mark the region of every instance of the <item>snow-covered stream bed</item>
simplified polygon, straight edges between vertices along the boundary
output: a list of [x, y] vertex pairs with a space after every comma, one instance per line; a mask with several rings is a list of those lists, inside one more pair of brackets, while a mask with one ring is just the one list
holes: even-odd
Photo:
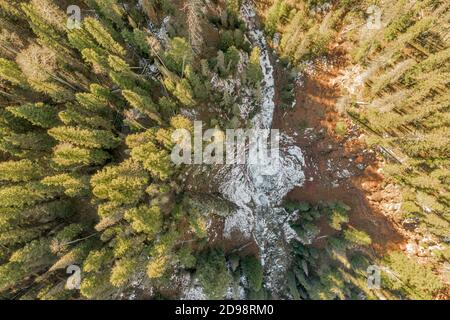
[[[287, 193], [297, 186], [302, 185], [305, 179], [303, 170], [304, 162], [302, 151], [293, 144], [294, 140], [284, 134], [280, 136], [280, 154], [279, 161], [275, 161], [267, 167], [264, 163], [226, 166], [219, 171], [217, 178], [221, 180], [219, 189], [225, 198], [237, 205], [238, 209], [234, 214], [226, 218], [224, 232], [229, 238], [234, 230], [250, 238], [253, 237], [260, 249], [261, 261], [264, 267], [265, 275], [264, 286], [277, 296], [284, 287], [286, 273], [289, 263], [288, 241], [296, 235], [289, 225], [290, 218], [285, 210], [279, 207], [280, 203]], [[248, 27], [250, 39], [254, 45], [259, 47], [261, 51], [261, 57], [260, 61], [264, 77], [262, 88], [263, 97], [259, 111], [252, 120], [253, 128], [266, 129], [271, 128], [275, 106], [275, 82], [273, 74], [273, 67], [270, 60], [269, 50], [263, 32], [257, 28], [255, 11], [250, 1], [244, 1], [241, 10], [241, 16]]]
[[[240, 165], [225, 165], [221, 166], [207, 177], [213, 189], [219, 191], [224, 198], [235, 204], [237, 208], [235, 212], [225, 218], [224, 237], [232, 238], [235, 231], [248, 240], [253, 239], [258, 245], [265, 276], [264, 285], [275, 297], [288, 298], [285, 293], [286, 275], [290, 262], [290, 255], [288, 243], [291, 239], [296, 237], [295, 231], [290, 227], [289, 222], [297, 217], [290, 216], [280, 205], [284, 197], [294, 188], [303, 185], [305, 178], [303, 169], [305, 165], [302, 150], [294, 144], [294, 139], [282, 133], [280, 137], [279, 160], [268, 164], [263, 161], [257, 164], [248, 163]], [[243, 119], [247, 117], [256, 106], [258, 111], [250, 120], [254, 129], [271, 129], [275, 107], [275, 89], [274, 69], [270, 57], [270, 53], [264, 34], [258, 27], [256, 13], [251, 1], [244, 0], [241, 9], [241, 16], [247, 27], [249, 40], [260, 49], [260, 63], [263, 74], [263, 81], [261, 85], [261, 99], [258, 103], [251, 94], [249, 88], [242, 85], [239, 78], [222, 79], [216, 75], [212, 81], [216, 89], [242, 98], [242, 102], [239, 106]], [[206, 298], [202, 288], [196, 279], [191, 277], [190, 273], [184, 273], [180, 276], [174, 275], [173, 281], [181, 287], [181, 298], [197, 300]], [[153, 26], [148, 27], [162, 43], [166, 44], [167, 36], [165, 28], [166, 18], [159, 31]], [[201, 166], [193, 169], [195, 175], [210, 171], [211, 167]], [[243, 69], [249, 57], [241, 55], [241, 63], [238, 69]], [[244, 289], [240, 287], [238, 297], [245, 298]], [[142, 278], [140, 277], [133, 287], [141, 287]], [[237, 296], [228, 290], [227, 297]], [[237, 87], [240, 92], [233, 92]], [[246, 152], [248, 157], [248, 148]]]

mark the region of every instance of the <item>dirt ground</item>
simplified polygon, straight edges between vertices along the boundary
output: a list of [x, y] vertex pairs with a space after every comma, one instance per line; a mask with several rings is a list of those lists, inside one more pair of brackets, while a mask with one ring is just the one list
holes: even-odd
[[[296, 143], [302, 150], [304, 154], [306, 165], [305, 171], [306, 181], [302, 187], [297, 187], [287, 195], [287, 199], [315, 203], [320, 201], [327, 202], [342, 201], [351, 207], [350, 216], [350, 225], [367, 232], [373, 240], [373, 247], [377, 253], [381, 254], [387, 250], [403, 247], [406, 240], [401, 234], [397, 225], [383, 213], [380, 202], [390, 197], [383, 189], [382, 185], [383, 177], [379, 172], [380, 160], [373, 151], [367, 149], [362, 141], [363, 136], [351, 122], [336, 111], [336, 104], [340, 96], [340, 90], [337, 85], [332, 85], [332, 80], [337, 77], [345, 64], [345, 56], [340, 52], [333, 52], [334, 59], [329, 59], [324, 63], [318, 62], [312, 72], [306, 73], [296, 86], [296, 104], [291, 110], [276, 109], [273, 127], [281, 130], [296, 138]], [[315, 244], [320, 247], [324, 245], [326, 236], [334, 234], [323, 218], [319, 223], [322, 231]], [[335, 130], [337, 122], [347, 127], [347, 134], [338, 135]], [[276, 79], [283, 79], [282, 68], [276, 68]]]
[[[326, 63], [317, 63], [310, 73], [305, 75], [296, 86], [296, 105], [288, 111], [277, 107], [274, 114], [273, 127], [295, 138], [297, 144], [304, 153], [306, 167], [304, 168], [306, 180], [303, 186], [295, 188], [288, 194], [287, 199], [313, 203], [341, 201], [351, 207], [349, 224], [356, 228], [365, 231], [372, 237], [374, 251], [380, 255], [394, 249], [403, 249], [407, 241], [403, 228], [395, 223], [393, 210], [386, 210], [386, 206], [394, 207], [397, 193], [389, 188], [384, 188], [383, 177], [379, 172], [382, 165], [382, 159], [378, 158], [375, 152], [367, 148], [363, 142], [363, 136], [351, 122], [336, 110], [336, 104], [341, 94], [340, 88], [332, 83], [345, 66], [345, 55], [335, 51], [333, 59], [328, 59]], [[227, 253], [238, 250], [241, 255], [258, 255], [258, 245], [237, 233], [230, 239], [223, 237], [223, 219], [212, 220], [209, 237], [211, 246], [223, 248]], [[318, 247], [324, 247], [327, 237], [337, 231], [330, 228], [324, 217], [319, 222], [321, 231], [314, 245]], [[276, 91], [275, 100], [278, 101], [283, 82], [285, 69], [275, 62], [276, 58], [272, 58], [275, 68]], [[337, 135], [335, 128], [338, 122], [344, 123], [348, 129], [345, 135]]]

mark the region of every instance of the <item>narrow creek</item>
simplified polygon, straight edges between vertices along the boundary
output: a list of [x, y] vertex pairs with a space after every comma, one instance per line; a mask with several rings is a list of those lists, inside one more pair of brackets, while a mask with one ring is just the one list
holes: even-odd
[[[223, 196], [235, 204], [238, 209], [233, 215], [226, 218], [224, 232], [226, 236], [231, 236], [231, 232], [236, 231], [242, 234], [253, 238], [259, 247], [261, 260], [264, 267], [265, 276], [264, 285], [275, 297], [281, 294], [285, 285], [286, 271], [289, 265], [288, 241], [297, 235], [288, 225], [291, 218], [286, 211], [280, 207], [280, 203], [289, 191], [297, 186], [301, 186], [305, 179], [303, 168], [305, 164], [301, 149], [294, 145], [294, 140], [285, 135], [281, 135], [280, 140], [279, 161], [270, 162], [270, 164], [248, 164], [222, 167], [217, 177], [221, 180], [219, 189]], [[257, 19], [254, 7], [250, 1], [244, 1], [241, 10], [241, 16], [249, 31], [249, 36], [254, 46], [258, 46], [261, 51], [260, 63], [264, 76], [262, 87], [262, 101], [258, 112], [252, 119], [253, 128], [264, 129], [271, 128], [275, 106], [275, 90], [274, 69], [271, 61], [269, 49], [263, 32], [258, 29]]]
[[[256, 164], [249, 163], [238, 165], [221, 165], [215, 168], [204, 166], [193, 166], [189, 174], [195, 183], [198, 176], [207, 175], [207, 189], [217, 191], [224, 198], [234, 204], [237, 209], [225, 218], [223, 237], [231, 239], [235, 233], [257, 244], [264, 269], [264, 287], [271, 293], [274, 298], [289, 298], [286, 294], [286, 276], [290, 261], [290, 250], [288, 244], [291, 239], [298, 236], [288, 223], [296, 216], [290, 216], [281, 206], [281, 202], [286, 195], [297, 186], [302, 186], [305, 180], [304, 168], [305, 162], [302, 150], [294, 144], [294, 139], [284, 134], [280, 134], [280, 140], [278, 161], [261, 161]], [[277, 89], [275, 86], [273, 58], [263, 32], [259, 27], [255, 9], [251, 1], [243, 0], [240, 15], [247, 27], [249, 39], [253, 46], [260, 48], [260, 63], [263, 75], [263, 80], [261, 86], [261, 99], [256, 103], [248, 93], [248, 89], [240, 83], [233, 83], [236, 79], [221, 79], [217, 76], [212, 80], [217, 90], [228, 91], [231, 95], [235, 94], [243, 97], [241, 108], [242, 117], [248, 120], [252, 125], [253, 129], [272, 129], [275, 107], [275, 94]], [[181, 298], [197, 300], [206, 298], [201, 287], [188, 273], [177, 279], [174, 275], [174, 281], [179, 282], [182, 289]], [[164, 23], [159, 31], [152, 26], [149, 27], [158, 38], [167, 39]], [[258, 111], [252, 118], [248, 119], [249, 111], [255, 107]], [[233, 92], [233, 87], [240, 87], [241, 92]], [[248, 147], [244, 152], [247, 160], [249, 151]], [[242, 288], [239, 297], [245, 299]], [[229, 292], [230, 297], [236, 295]], [[141, 278], [136, 284], [141, 283]]]

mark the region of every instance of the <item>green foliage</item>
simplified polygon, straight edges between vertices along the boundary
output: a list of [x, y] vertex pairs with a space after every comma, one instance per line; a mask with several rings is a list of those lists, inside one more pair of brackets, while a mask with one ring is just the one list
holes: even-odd
[[124, 286], [130, 279], [135, 272], [136, 264], [137, 266], [137, 261], [133, 259], [131, 260], [126, 258], [124, 259], [117, 260], [111, 271], [111, 276], [110, 281], [113, 286], [118, 287]]
[[69, 143], [83, 147], [91, 148], [108, 149], [112, 149], [118, 146], [120, 140], [109, 131], [104, 130], [84, 129], [77, 128], [77, 127], [62, 126], [60, 127], [54, 127], [48, 131], [49, 135], [53, 137], [60, 142]]
[[123, 90], [122, 93], [125, 98], [129, 103], [130, 105], [146, 115], [151, 119], [155, 121], [160, 124], [162, 121], [157, 109], [157, 105], [153, 103], [150, 97], [143, 95], [137, 93], [130, 90]]
[[240, 53], [238, 49], [236, 47], [232, 46], [230, 47], [229, 47], [225, 54], [225, 65], [227, 66], [227, 70], [233, 72], [235, 71], [240, 60]]
[[251, 53], [248, 67], [247, 68], [247, 78], [250, 83], [256, 86], [257, 85], [262, 81], [263, 77], [263, 75], [260, 63], [260, 50], [258, 47], [254, 47]]
[[[131, 156], [135, 161], [141, 162], [144, 168], [149, 171], [149, 172], [153, 178], [163, 180], [168, 180], [173, 173], [173, 164], [171, 160], [169, 151], [157, 145], [153, 139], [153, 132], [150, 130], [143, 134], [148, 134], [140, 142], [140, 144], [135, 147], [132, 147]], [[130, 139], [126, 142], [130, 143]]]
[[116, 27], [122, 28], [124, 25], [122, 18], [124, 16], [125, 12], [124, 8], [119, 4], [117, 0], [87, 0], [88, 5], [95, 8], [104, 17], [112, 22], [118, 26]]
[[292, 213], [297, 210], [301, 211], [302, 212], [306, 212], [310, 210], [310, 204], [305, 202], [300, 202], [286, 201], [288, 202], [284, 203], [284, 207], [288, 212]]
[[231, 281], [231, 276], [227, 271], [225, 257], [223, 252], [215, 250], [203, 254], [198, 258], [196, 275], [208, 298], [214, 300], [223, 299], [226, 292], [227, 288]]
[[169, 69], [181, 75], [183, 71], [185, 66], [189, 65], [193, 62], [194, 54], [190, 45], [184, 38], [176, 37], [171, 40], [170, 45], [170, 49], [164, 54], [164, 58], [165, 64]]
[[101, 171], [94, 175], [91, 180], [92, 190], [93, 194], [100, 199], [113, 201], [122, 204], [132, 204], [137, 202], [143, 196], [145, 188], [148, 182], [148, 176], [145, 172], [135, 161], [127, 160], [119, 165], [106, 167]]
[[336, 123], [335, 132], [338, 136], [345, 136], [347, 133], [347, 126], [345, 122], [344, 122], [341, 121]]
[[430, 266], [417, 263], [413, 258], [409, 258], [404, 254], [400, 252], [393, 252], [385, 258], [386, 267], [390, 269], [386, 276], [383, 272], [384, 276], [382, 280], [391, 290], [399, 291], [406, 298], [424, 300], [432, 299], [438, 291], [444, 288], [444, 285], [432, 270]]
[[146, 234], [149, 238], [153, 238], [161, 231], [162, 225], [162, 215], [158, 206], [148, 206], [144, 205], [137, 208], [131, 209], [125, 212], [124, 218], [129, 221], [133, 229], [137, 232], [142, 232]]
[[25, 104], [21, 106], [17, 107], [10, 107], [6, 109], [16, 116], [24, 119], [29, 121], [34, 125], [47, 129], [57, 125], [58, 123], [57, 114], [56, 109], [42, 103], [38, 103], [34, 104]]
[[260, 262], [256, 257], [252, 256], [243, 257], [241, 262], [242, 270], [247, 279], [250, 289], [257, 292], [261, 290], [263, 279], [263, 269]]
[[289, 291], [292, 296], [294, 300], [300, 300], [300, 294], [296, 285], [296, 282], [294, 273], [290, 271], [287, 275], [287, 279]]
[[342, 228], [342, 224], [348, 223], [349, 219], [347, 211], [350, 209], [346, 206], [342, 204], [338, 203], [337, 203], [330, 207], [329, 213], [327, 218], [330, 225], [333, 229], [337, 230], [341, 230]]
[[106, 273], [101, 273], [89, 274], [85, 277], [83, 277], [82, 282], [80, 287], [80, 291], [83, 296], [89, 299], [98, 298], [96, 299], [105, 298], [103, 299], [109, 298], [108, 292], [111, 292], [112, 287], [109, 281], [110, 277], [109, 273], [105, 272]]
[[83, 24], [86, 29], [102, 48], [114, 54], [118, 54], [122, 56], [125, 54], [125, 50], [112, 36], [105, 26], [101, 24], [101, 22], [91, 17], [84, 18]]
[[176, 9], [175, 7], [170, 0], [149, 0], [154, 6], [161, 9], [164, 14], [169, 15], [174, 15], [176, 11]]
[[90, 166], [88, 165], [100, 165], [104, 163], [111, 156], [106, 152], [101, 150], [95, 149], [89, 149], [77, 147], [72, 145], [68, 143], [63, 143], [55, 147], [53, 161], [59, 165], [63, 167]]
[[44, 173], [44, 169], [36, 163], [29, 160], [25, 159], [18, 161], [8, 161], [0, 163], [0, 181], [24, 182], [34, 180], [42, 177]]
[[142, 54], [149, 54], [150, 50], [150, 47], [147, 41], [145, 32], [140, 30], [136, 28], [131, 32], [125, 29], [121, 33], [126, 42], [127, 42], [139, 49]]
[[49, 186], [52, 186], [61, 188], [65, 194], [71, 197], [84, 196], [89, 194], [89, 176], [78, 176], [73, 174], [69, 174], [65, 173], [66, 174], [61, 174], [54, 176], [49, 176], [43, 179], [42, 183]]
[[187, 246], [183, 247], [177, 251], [177, 257], [180, 265], [187, 269], [194, 268], [197, 262], [197, 258], [194, 255], [191, 248]]
[[410, 11], [396, 19], [390, 23], [388, 27], [386, 28], [385, 35], [386, 40], [391, 41], [397, 38], [399, 34], [404, 32], [413, 24], [414, 12]]
[[1, 78], [10, 82], [15, 85], [20, 85], [18, 86], [26, 87], [27, 86], [27, 82], [26, 78], [22, 73], [22, 72], [16, 63], [12, 61], [2, 58], [0, 58], [0, 76]]
[[283, 0], [276, 0], [269, 9], [265, 23], [265, 31], [269, 36], [273, 36], [281, 22], [282, 24], [287, 17], [289, 13], [290, 9], [289, 5]]
[[113, 258], [112, 251], [107, 248], [103, 248], [100, 250], [92, 250], [87, 257], [84, 262], [83, 267], [83, 271], [88, 272], [99, 272], [112, 261]]
[[21, 133], [13, 133], [9, 135], [4, 136], [0, 138], [0, 150], [10, 154], [16, 157], [23, 158], [28, 158], [32, 159], [42, 157], [52, 148], [54, 144], [54, 140], [46, 134], [38, 131], [31, 131], [33, 132]]
[[55, 197], [60, 193], [57, 188], [43, 184], [39, 182], [30, 182], [24, 184], [12, 186], [2, 187], [0, 189], [0, 207], [11, 207], [22, 208], [29, 205], [34, 205], [38, 203], [53, 199]]
[[346, 240], [361, 246], [369, 246], [372, 242], [370, 236], [366, 233], [350, 227], [344, 231], [344, 236]]

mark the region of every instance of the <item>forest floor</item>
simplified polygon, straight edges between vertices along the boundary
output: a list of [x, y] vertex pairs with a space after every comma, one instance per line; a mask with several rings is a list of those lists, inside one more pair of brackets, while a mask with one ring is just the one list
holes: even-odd
[[[288, 195], [286, 199], [313, 203], [341, 201], [351, 207], [349, 224], [368, 233], [373, 241], [373, 248], [378, 254], [382, 254], [388, 250], [404, 248], [406, 241], [402, 226], [395, 223], [393, 218], [400, 205], [399, 193], [393, 185], [384, 187], [380, 168], [383, 162], [374, 152], [366, 147], [362, 140], [364, 135], [343, 115], [337, 111], [336, 105], [341, 94], [340, 88], [332, 82], [340, 75], [346, 64], [345, 54], [338, 49], [334, 49], [326, 60], [317, 61], [311, 70], [307, 70], [296, 86], [296, 103], [292, 109], [286, 110], [276, 109], [274, 117], [273, 127], [296, 138], [296, 144], [302, 149], [306, 163], [305, 174], [306, 180], [303, 186], [295, 188]], [[314, 244], [319, 247], [323, 247], [326, 237], [334, 233], [323, 216], [319, 223], [321, 233]], [[277, 89], [282, 85], [284, 70], [280, 66], [276, 69]], [[347, 133], [343, 133], [336, 129], [337, 125], [347, 128]]]
[[[305, 160], [305, 182], [301, 187], [297, 187], [288, 194], [286, 199], [313, 203], [342, 201], [351, 208], [349, 213], [350, 225], [366, 232], [372, 237], [374, 252], [381, 256], [387, 251], [399, 249], [404, 250], [411, 234], [395, 221], [401, 203], [400, 192], [395, 186], [383, 184], [383, 177], [380, 173], [384, 160], [363, 143], [364, 135], [346, 116], [338, 112], [336, 105], [342, 95], [341, 90], [334, 80], [341, 75], [347, 64], [345, 53], [339, 46], [334, 48], [327, 59], [319, 60], [308, 70], [298, 82], [295, 90], [296, 102], [292, 109], [285, 110], [276, 107], [273, 120], [273, 128], [294, 138], [297, 146], [301, 147]], [[228, 253], [238, 251], [242, 255], [258, 254], [258, 247], [254, 240], [244, 237], [236, 231], [230, 239], [223, 235], [224, 222], [222, 218], [212, 219], [208, 229], [209, 246], [222, 248]], [[280, 105], [279, 100], [281, 89], [284, 85], [286, 69], [272, 56], [275, 69], [276, 105]], [[321, 232], [313, 245], [323, 248], [327, 237], [335, 233], [324, 217], [318, 221]], [[336, 133], [336, 127], [338, 123], [345, 124], [347, 132], [343, 134]]]

